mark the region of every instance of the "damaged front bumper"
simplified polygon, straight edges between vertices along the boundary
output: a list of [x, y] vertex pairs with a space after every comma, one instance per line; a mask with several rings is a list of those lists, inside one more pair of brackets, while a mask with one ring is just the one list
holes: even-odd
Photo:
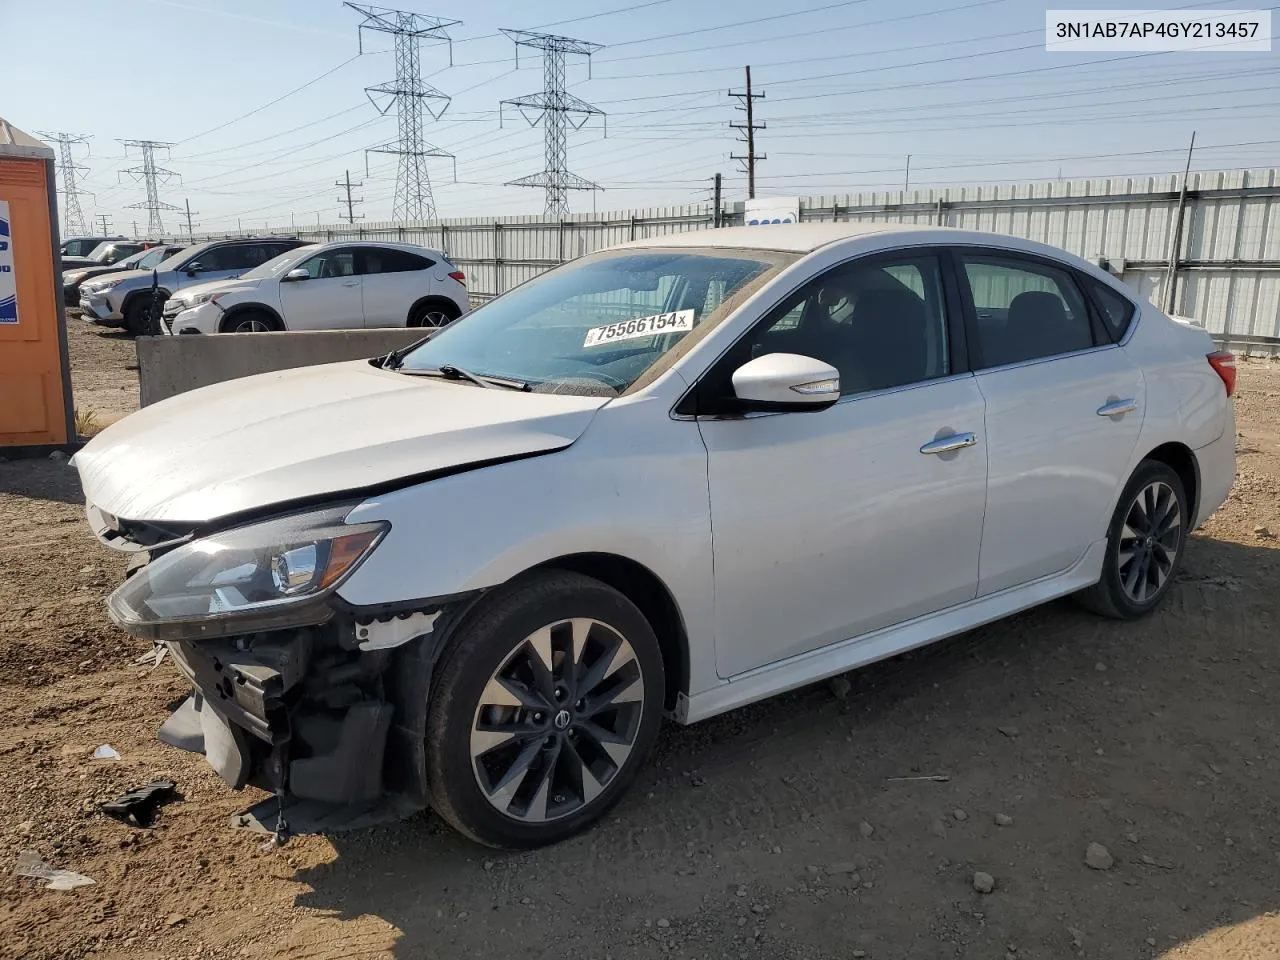
[[364, 622], [340, 613], [322, 625], [209, 640], [179, 640], [166, 643], [179, 669], [191, 682], [195, 690], [162, 726], [158, 738], [171, 745], [203, 754], [227, 785], [235, 789], [251, 784], [271, 792], [273, 798], [232, 819], [234, 825], [276, 834], [282, 842], [287, 832], [324, 832], [398, 819], [423, 809], [427, 803], [424, 752], [428, 686], [445, 630], [466, 603], [456, 598], [448, 607], [420, 610]]

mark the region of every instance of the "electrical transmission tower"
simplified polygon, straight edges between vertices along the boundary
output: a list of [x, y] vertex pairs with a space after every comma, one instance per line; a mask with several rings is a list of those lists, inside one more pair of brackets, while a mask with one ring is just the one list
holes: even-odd
[[[454, 158], [451, 154], [423, 140], [424, 113], [437, 121], [447, 108], [451, 98], [421, 79], [419, 43], [424, 40], [449, 43], [452, 66], [451, 41], [445, 30], [462, 22], [422, 15], [412, 12], [345, 2], [346, 6], [366, 16], [358, 29], [362, 53], [363, 31], [367, 29], [394, 36], [396, 63], [396, 80], [365, 88], [371, 103], [384, 115], [395, 107], [399, 133], [396, 140], [368, 149], [365, 157], [370, 152], [390, 154], [399, 156], [393, 211], [393, 220], [435, 220], [436, 210], [425, 160], [429, 157]], [[384, 95], [387, 99], [381, 105], [375, 95]]]
[[157, 240], [165, 233], [161, 215], [162, 211], [179, 211], [179, 207], [159, 200], [158, 184], [178, 176], [175, 172], [155, 165], [155, 150], [168, 150], [172, 144], [146, 140], [123, 140], [122, 143], [127, 155], [130, 148], [141, 150], [142, 164], [122, 171], [119, 176], [128, 174], [136, 181], [145, 182], [146, 201], [128, 205], [132, 209], [144, 209], [148, 211], [148, 236]]
[[567, 128], [581, 129], [593, 115], [604, 116], [604, 111], [567, 92], [565, 88], [565, 59], [567, 54], [583, 55], [589, 58], [604, 45], [553, 35], [513, 29], [501, 29], [516, 44], [517, 66], [520, 45], [542, 50], [544, 73], [544, 89], [540, 92], [500, 102], [500, 106], [505, 105], [515, 106], [532, 126], [544, 122], [544, 171], [511, 181], [506, 185], [544, 188], [546, 192], [545, 214], [549, 217], [562, 217], [568, 214], [567, 190], [600, 190], [599, 185], [570, 172], [567, 167]]
[[346, 214], [343, 218], [340, 213], [340, 219], [345, 219], [349, 224], [353, 224], [355, 219], [364, 219], [363, 213], [357, 217], [354, 213], [354, 205], [364, 202], [363, 198], [353, 198], [352, 190], [363, 186], [363, 182], [352, 183], [348, 169], [345, 173], [345, 180], [335, 182], [335, 186], [345, 190], [345, 198], [340, 196], [338, 200], [339, 204], [346, 207]]
[[743, 161], [748, 178], [748, 199], [755, 199], [755, 174], [757, 161], [767, 159], [767, 155], [757, 153], [755, 147], [755, 131], [765, 129], [765, 123], [754, 123], [753, 100], [765, 98], [765, 93], [752, 93], [751, 66], [745, 66], [745, 92], [741, 93], [728, 91], [729, 96], [742, 100], [745, 105], [735, 108], [746, 112], [746, 123], [730, 122], [729, 126], [741, 132], [740, 137], [747, 143], [747, 152], [746, 156], [731, 154], [730, 159]]
[[77, 144], [88, 144], [88, 137], [62, 132], [40, 132], [40, 136], [54, 141], [58, 144], [59, 158], [57, 169], [61, 176], [64, 207], [64, 237], [82, 236], [88, 234], [89, 230], [80, 203], [79, 181], [87, 167], [76, 163], [73, 156], [73, 146]]

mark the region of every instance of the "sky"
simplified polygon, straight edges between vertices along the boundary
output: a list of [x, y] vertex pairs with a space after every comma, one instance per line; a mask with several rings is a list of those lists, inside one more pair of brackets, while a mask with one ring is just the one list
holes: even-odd
[[[422, 76], [451, 99], [441, 117], [426, 124], [424, 139], [456, 157], [427, 160], [439, 217], [484, 217], [542, 212], [543, 191], [503, 184], [543, 169], [543, 132], [500, 100], [538, 92], [544, 79], [538, 52], [516, 47], [499, 29], [542, 30], [602, 45], [592, 57], [568, 57], [568, 91], [605, 111], [569, 136], [569, 169], [605, 189], [569, 194], [573, 212], [622, 210], [709, 201], [713, 174], [722, 172], [725, 202], [746, 197], [746, 178], [731, 154], [746, 152], [728, 123], [744, 119], [727, 91], [742, 91], [744, 66], [751, 65], [756, 104], [759, 196], [795, 196], [1181, 172], [1195, 130], [1194, 170], [1280, 167], [1280, 43], [1269, 53], [1178, 52], [1157, 54], [1045, 52], [1045, 9], [1088, 5], [1017, 0], [494, 0], [470, 5], [401, 0], [399, 8], [459, 22], [446, 29], [453, 42], [421, 45]], [[74, 154], [87, 168], [80, 186], [85, 215], [106, 214], [116, 230], [146, 229], [143, 185], [126, 171], [141, 161], [121, 140], [146, 139], [171, 143], [156, 159], [176, 175], [159, 185], [162, 201], [192, 210], [197, 232], [338, 222], [340, 181], [349, 170], [368, 221], [391, 219], [396, 159], [364, 151], [396, 138], [395, 115], [380, 115], [363, 88], [395, 78], [390, 37], [366, 32], [360, 54], [358, 13], [335, 0], [63, 0], [57, 3], [0, 0], [0, 116], [27, 132], [64, 131], [89, 138]], [[1248, 9], [1242, 2], [1166, 0], [1164, 8]], [[1095, 3], [1098, 10], [1158, 7], [1141, 1]], [[166, 230], [174, 234], [186, 215], [163, 213]]]

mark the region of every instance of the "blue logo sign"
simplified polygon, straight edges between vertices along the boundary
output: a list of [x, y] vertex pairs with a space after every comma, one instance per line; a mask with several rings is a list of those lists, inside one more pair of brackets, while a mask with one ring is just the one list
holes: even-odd
[[12, 241], [9, 206], [7, 201], [0, 201], [0, 324], [18, 324], [16, 293], [16, 279], [13, 272]]

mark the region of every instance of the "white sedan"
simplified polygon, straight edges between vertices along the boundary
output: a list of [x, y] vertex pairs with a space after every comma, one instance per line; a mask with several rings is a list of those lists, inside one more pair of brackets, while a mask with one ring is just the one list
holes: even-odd
[[93, 528], [107, 544], [150, 560], [108, 598], [111, 614], [128, 632], [165, 641], [195, 690], [160, 732], [166, 741], [203, 752], [231, 787], [256, 782], [281, 797], [294, 827], [405, 813], [429, 805], [466, 834], [493, 846], [528, 847], [559, 840], [591, 824], [620, 798], [655, 741], [662, 715], [687, 724], [945, 637], [1067, 594], [1109, 618], [1147, 615], [1171, 591], [1189, 533], [1224, 501], [1234, 477], [1233, 359], [1194, 324], [1171, 319], [1094, 265], [1041, 244], [984, 233], [882, 225], [816, 224], [725, 229], [657, 238], [580, 258], [510, 292], [414, 347], [380, 358], [241, 379], [156, 404], [104, 430], [76, 456]]
[[179, 334], [373, 328], [378, 327], [443, 327], [470, 308], [464, 275], [443, 253], [413, 244], [338, 241], [295, 248], [235, 278], [190, 286], [164, 303], [161, 327], [164, 333]]

